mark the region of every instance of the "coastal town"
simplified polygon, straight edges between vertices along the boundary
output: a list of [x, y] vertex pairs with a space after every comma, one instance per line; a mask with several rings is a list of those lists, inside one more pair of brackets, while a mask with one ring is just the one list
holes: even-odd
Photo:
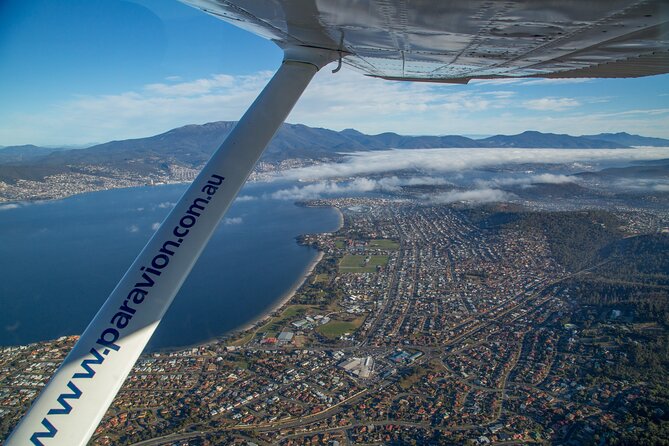
[[[140, 172], [127, 167], [104, 164], [80, 164], [69, 166], [69, 171], [33, 178], [18, 178], [12, 181], [0, 181], [0, 203], [25, 202], [35, 201], [61, 199], [79, 194], [113, 189], [143, 186], [157, 186], [167, 184], [189, 183], [195, 179], [202, 166], [193, 167], [178, 163], [164, 163], [163, 168], [149, 172]], [[261, 181], [266, 180], [276, 173], [287, 169], [301, 167], [311, 164], [313, 160], [287, 159], [277, 163], [259, 162], [249, 177], [249, 181]]]
[[[546, 443], [587, 444], [610, 435], [615, 426], [622, 426], [631, 406], [648, 395], [648, 387], [622, 379], [592, 380], [589, 373], [594, 368], [623, 359], [628, 353], [604, 341], [580, 317], [574, 281], [597, 265], [571, 272], [557, 261], [546, 234], [510, 225], [491, 232], [478, 224], [476, 215], [461, 207], [442, 205], [425, 206], [405, 199], [367, 198], [342, 198], [307, 202], [302, 205], [335, 207], [343, 214], [344, 226], [334, 233], [304, 235], [299, 242], [319, 249], [323, 255], [294, 295], [282, 306], [246, 330], [193, 348], [142, 355], [95, 433], [91, 445], [147, 445], [280, 444], [285, 445]], [[0, 438], [5, 436], [48, 380], [77, 338], [71, 336], [44, 343], [0, 348]], [[623, 319], [620, 311], [602, 316], [609, 325]]]

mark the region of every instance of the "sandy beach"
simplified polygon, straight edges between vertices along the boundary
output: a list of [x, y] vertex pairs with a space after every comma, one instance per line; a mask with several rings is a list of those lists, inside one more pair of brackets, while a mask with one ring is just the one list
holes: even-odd
[[319, 251], [317, 255], [311, 263], [307, 267], [299, 279], [290, 290], [289, 290], [269, 308], [265, 312], [243, 326], [237, 329], [232, 330], [230, 333], [240, 333], [261, 325], [265, 321], [275, 312], [280, 309], [289, 302], [291, 298], [295, 295], [297, 291], [312, 273], [314, 268], [321, 260], [324, 254]]
[[342, 228], [344, 224], [344, 218], [343, 214], [339, 208], [335, 207], [332, 208], [338, 213], [339, 221], [339, 225], [337, 229], [338, 230]]
[[[173, 348], [169, 347], [155, 350], [157, 352], [169, 352], [211, 345], [220, 342], [224, 342], [231, 337], [260, 327], [276, 312], [286, 306], [299, 289], [310, 276], [316, 266], [322, 259], [324, 255], [323, 251], [318, 251], [315, 257], [307, 266], [291, 288], [286, 292], [260, 315], [243, 325], [229, 331], [223, 335], [190, 345]], [[342, 212], [337, 207], [331, 207], [338, 213], [338, 227], [333, 232], [340, 230], [344, 223], [344, 217]]]
[[308, 265], [300, 276], [300, 278], [286, 293], [264, 312], [256, 318], [237, 328], [231, 330], [223, 336], [212, 338], [206, 341], [182, 347], [158, 349], [157, 352], [166, 352], [179, 351], [204, 346], [208, 346], [220, 342], [233, 335], [239, 334], [259, 327], [277, 311], [287, 304], [297, 291], [312, 273], [314, 268], [324, 256], [323, 252], [319, 251], [314, 259]]
[[[316, 257], [311, 261], [295, 284], [286, 293], [264, 312], [256, 318], [240, 327], [232, 330], [228, 334], [228, 335], [241, 333], [262, 326], [260, 325], [270, 318], [272, 314], [279, 310], [287, 304], [312, 273], [317, 264], [320, 262], [324, 255], [323, 251], [319, 251]], [[343, 214], [338, 208], [334, 207], [332, 208], [337, 212], [339, 219], [338, 230], [343, 226], [344, 222]]]

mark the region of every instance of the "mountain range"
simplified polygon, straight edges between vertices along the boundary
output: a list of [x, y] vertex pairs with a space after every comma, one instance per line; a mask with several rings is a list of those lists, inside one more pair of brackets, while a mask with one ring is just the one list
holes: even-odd
[[[0, 148], [0, 180], [12, 182], [17, 179], [38, 179], [48, 175], [69, 171], [77, 166], [102, 165], [132, 172], [145, 173], [164, 170], [170, 163], [190, 167], [199, 167], [206, 161], [234, 127], [235, 122], [222, 121], [199, 125], [186, 125], [152, 137], [107, 142], [82, 149], [48, 148], [29, 145]], [[277, 162], [290, 158], [333, 159], [350, 152], [391, 149], [442, 148], [506, 148], [510, 147], [529, 148], [626, 148], [632, 146], [669, 146], [669, 139], [651, 138], [623, 133], [576, 136], [528, 131], [515, 135], [498, 135], [486, 138], [476, 139], [453, 135], [443, 136], [407, 136], [389, 132], [376, 135], [368, 135], [352, 129], [336, 131], [297, 124], [283, 124], [263, 155], [262, 161]]]

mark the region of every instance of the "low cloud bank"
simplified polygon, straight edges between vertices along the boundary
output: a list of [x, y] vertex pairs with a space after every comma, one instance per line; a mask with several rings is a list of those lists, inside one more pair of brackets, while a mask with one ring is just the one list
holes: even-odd
[[428, 197], [430, 202], [441, 204], [447, 204], [456, 202], [479, 203], [484, 203], [508, 201], [515, 197], [513, 194], [497, 189], [484, 188], [464, 191], [451, 191], [434, 195]]
[[346, 178], [354, 176], [411, 170], [433, 174], [437, 173], [454, 172], [509, 164], [542, 163], [556, 164], [589, 161], [632, 161], [664, 159], [669, 157], [669, 148], [629, 149], [520, 149], [498, 148], [473, 148], [469, 149], [418, 149], [392, 150], [354, 153], [346, 157], [344, 161], [339, 163], [327, 163], [289, 170], [282, 173], [279, 178], [290, 179], [311, 179]]
[[345, 184], [333, 181], [319, 182], [300, 187], [294, 186], [291, 188], [279, 190], [270, 194], [270, 198], [282, 200], [303, 200], [320, 198], [325, 195], [343, 195], [353, 193], [371, 192], [377, 188], [377, 182], [366, 178], [361, 178]]
[[580, 102], [572, 98], [561, 98], [547, 97], [545, 98], [540, 98], [526, 101], [522, 104], [530, 110], [545, 111], [560, 111], [580, 106]]
[[669, 192], [669, 180], [654, 178], [645, 179], [629, 178], [621, 178], [612, 182], [612, 186], [619, 190], [625, 191], [642, 192]]
[[379, 191], [383, 191], [392, 192], [400, 190], [402, 186], [437, 185], [451, 184], [444, 179], [426, 176], [402, 178], [394, 176], [380, 179], [358, 178], [349, 182], [325, 181], [321, 181], [303, 186], [294, 186], [290, 188], [279, 190], [269, 195], [270, 198], [284, 200], [303, 200], [320, 198], [324, 196], [343, 195]]
[[237, 225], [243, 223], [243, 219], [240, 217], [232, 217], [230, 218], [225, 218], [223, 222], [224, 224], [229, 225]]
[[15, 209], [20, 207], [20, 205], [12, 203], [10, 204], [0, 205], [0, 211], [3, 211]]
[[559, 174], [560, 175], [546, 173], [546, 174], [529, 175], [524, 177], [508, 178], [502, 178], [486, 181], [478, 181], [478, 185], [487, 186], [493, 185], [500, 186], [510, 186], [521, 185], [521, 186], [537, 184], [563, 184], [576, 182], [575, 178], [571, 176]]

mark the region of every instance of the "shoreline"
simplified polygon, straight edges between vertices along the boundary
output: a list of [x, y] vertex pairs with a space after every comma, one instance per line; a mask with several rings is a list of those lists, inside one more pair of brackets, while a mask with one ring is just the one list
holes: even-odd
[[295, 295], [300, 288], [312, 274], [314, 269], [322, 259], [324, 255], [323, 251], [318, 251], [316, 257], [309, 263], [293, 286], [286, 292], [270, 307], [262, 314], [240, 327], [231, 330], [227, 335], [239, 334], [260, 327], [263, 322], [272, 317], [274, 313], [280, 310], [289, 303], [289, 302]]
[[[319, 250], [316, 257], [310, 262], [293, 286], [279, 299], [270, 307], [258, 317], [239, 327], [231, 330], [222, 337], [210, 342], [219, 341], [223, 341], [228, 337], [232, 335], [237, 335], [255, 329], [260, 328], [261, 324], [271, 317], [276, 312], [288, 305], [290, 301], [295, 295], [300, 288], [312, 274], [314, 269], [320, 262], [324, 256], [324, 252]], [[329, 232], [335, 232], [341, 229], [344, 223], [344, 216], [340, 209], [334, 206], [330, 207], [338, 213], [338, 226], [335, 230]], [[200, 345], [206, 344], [202, 342]]]
[[[148, 187], [157, 187], [173, 185], [184, 185], [189, 186], [195, 180], [169, 180], [153, 184], [143, 183], [139, 182], [131, 185], [125, 184], [106, 187], [95, 187], [90, 189], [78, 191], [70, 193], [65, 193], [61, 195], [44, 197], [38, 196], [33, 196], [25, 198], [5, 198], [0, 195], [0, 209], [6, 205], [15, 205], [19, 207], [35, 204], [64, 200], [70, 198], [88, 194], [96, 193], [115, 190]], [[256, 179], [248, 179], [244, 184], [253, 183], [268, 182]]]
[[276, 301], [261, 314], [243, 325], [232, 329], [222, 335], [192, 344], [178, 347], [167, 347], [154, 350], [146, 350], [141, 354], [164, 353], [171, 353], [211, 345], [218, 343], [226, 343], [230, 337], [258, 328], [276, 312], [280, 310], [290, 302], [299, 289], [311, 275], [316, 266], [324, 256], [323, 251], [318, 251], [316, 256], [307, 266], [300, 275], [298, 279], [289, 290], [284, 293], [281, 298]]
[[[172, 352], [194, 348], [202, 346], [208, 346], [217, 343], [224, 343], [232, 337], [261, 327], [263, 323], [272, 317], [272, 315], [287, 306], [300, 288], [312, 274], [314, 269], [324, 257], [324, 251], [317, 250], [317, 255], [306, 267], [290, 289], [286, 292], [263, 312], [256, 317], [236, 328], [230, 330], [222, 335], [203, 341], [197, 343], [179, 347], [170, 347], [149, 351], [145, 353], [159, 353]], [[338, 227], [334, 230], [328, 232], [336, 232], [342, 228], [344, 224], [344, 217], [342, 211], [338, 208], [334, 206], [329, 207], [338, 213]]]
[[[171, 353], [204, 346], [209, 346], [216, 343], [226, 343], [233, 336], [255, 329], [260, 328], [264, 322], [272, 317], [272, 315], [288, 305], [297, 292], [311, 275], [316, 267], [324, 257], [324, 252], [315, 248], [311, 247], [317, 251], [315, 256], [307, 265], [297, 277], [293, 285], [260, 314], [247, 322], [220, 335], [188, 345], [145, 349], [142, 355], [157, 353]], [[328, 206], [337, 213], [338, 217], [337, 227], [331, 231], [323, 231], [326, 232], [335, 232], [341, 229], [344, 223], [344, 216], [340, 209], [334, 206]], [[18, 347], [54, 341], [56, 338], [21, 344], [13, 344], [0, 347]], [[78, 335], [64, 335], [67, 336], [80, 336]], [[1, 207], [5, 203], [0, 203]]]
[[337, 229], [338, 232], [344, 225], [344, 216], [342, 211], [337, 207], [332, 206], [332, 210], [333, 209], [338, 213], [339, 221], [339, 225]]
[[[138, 181], [137, 184], [118, 184], [106, 186], [92, 186], [88, 189], [72, 192], [63, 193], [58, 195], [46, 196], [35, 195], [23, 198], [11, 198], [0, 196], [0, 210], [2, 210], [2, 206], [9, 205], [24, 206], [44, 202], [58, 201], [82, 195], [101, 192], [123, 189], [128, 189], [144, 187], [157, 187], [173, 185], [184, 185], [188, 186], [192, 184], [194, 180], [172, 179], [168, 179], [154, 184], [150, 184], [145, 181]], [[244, 184], [255, 183], [268, 183], [271, 181], [256, 178], [254, 179], [248, 178]], [[32, 180], [27, 180], [45, 184], [43, 181]], [[99, 178], [111, 179], [108, 177], [100, 176]], [[275, 173], [281, 173], [283, 170], [279, 170]], [[199, 172], [203, 166], [197, 170]], [[0, 185], [4, 183], [0, 180]]]

